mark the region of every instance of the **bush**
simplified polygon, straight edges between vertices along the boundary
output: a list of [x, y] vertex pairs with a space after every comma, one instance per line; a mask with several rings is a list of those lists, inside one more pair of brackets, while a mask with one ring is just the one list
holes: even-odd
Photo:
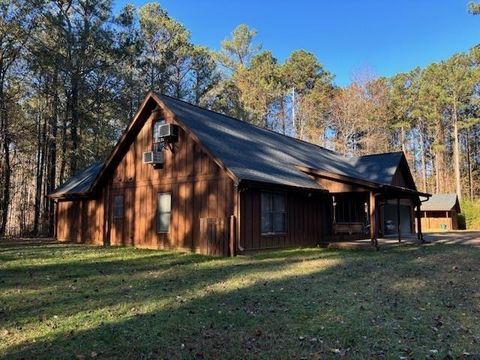
[[[480, 230], [480, 199], [475, 200], [462, 200], [461, 205], [462, 214], [464, 218], [466, 229], [471, 230]], [[460, 217], [458, 223], [460, 229], [461, 222]]]
[[457, 219], [458, 229], [461, 230], [465, 230], [466, 228], [466, 222], [465, 215], [463, 213], [459, 213], [458, 215], [457, 213]]

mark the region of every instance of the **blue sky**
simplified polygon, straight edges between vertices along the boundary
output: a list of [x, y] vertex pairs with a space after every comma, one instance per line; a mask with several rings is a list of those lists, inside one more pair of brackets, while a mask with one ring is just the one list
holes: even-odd
[[[336, 83], [340, 85], [348, 84], [354, 72], [366, 67], [373, 70], [375, 74], [387, 76], [444, 59], [459, 51], [465, 51], [480, 42], [480, 16], [474, 17], [467, 12], [467, 0], [315, 0], [297, 0], [293, 1], [273, 0], [232, 0], [228, 1], [212, 0], [161, 0], [160, 4], [177, 20], [184, 24], [191, 32], [194, 43], [218, 49], [220, 43], [239, 23], [245, 23], [259, 31], [257, 41], [262, 43], [264, 49], [271, 50], [281, 63], [293, 50], [302, 49], [315, 53], [321, 63], [336, 76]], [[150, 1], [136, 0], [113, 0], [116, 11], [128, 2], [139, 6]]]

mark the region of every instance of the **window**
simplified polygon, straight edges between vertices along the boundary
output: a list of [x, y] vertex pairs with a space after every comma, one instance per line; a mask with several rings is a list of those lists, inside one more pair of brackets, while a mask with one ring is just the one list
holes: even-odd
[[286, 233], [286, 215], [285, 196], [284, 194], [263, 192], [261, 195], [261, 234], [269, 234]]
[[113, 218], [115, 219], [119, 219], [123, 218], [124, 206], [124, 202], [123, 195], [115, 195], [113, 201]]
[[156, 225], [158, 233], [168, 233], [170, 225], [171, 217], [171, 193], [159, 193], [157, 196], [157, 214]]
[[341, 223], [366, 222], [366, 214], [368, 211], [368, 204], [366, 208], [366, 201], [367, 199], [365, 193], [350, 193], [346, 194], [337, 194], [333, 197], [334, 215], [334, 219], [336, 223]]
[[162, 120], [155, 121], [153, 125], [153, 151], [160, 152], [163, 150], [164, 141], [160, 136], [160, 129], [161, 125], [166, 124], [165, 120], [161, 119]]

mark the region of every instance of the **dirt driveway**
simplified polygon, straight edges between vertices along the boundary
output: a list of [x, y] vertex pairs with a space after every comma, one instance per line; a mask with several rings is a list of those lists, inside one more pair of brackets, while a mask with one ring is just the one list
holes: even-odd
[[425, 240], [433, 242], [438, 242], [448, 244], [458, 244], [469, 245], [473, 246], [480, 247], [480, 231], [452, 231], [448, 232], [426, 233], [424, 235]]

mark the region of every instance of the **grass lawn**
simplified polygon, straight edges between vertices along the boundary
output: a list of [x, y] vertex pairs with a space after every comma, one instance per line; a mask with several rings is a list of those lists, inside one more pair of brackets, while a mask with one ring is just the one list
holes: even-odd
[[417, 359], [434, 358], [480, 358], [480, 248], [453, 245], [401, 246], [385, 248], [378, 252], [361, 250], [298, 249], [278, 251], [234, 258], [213, 258], [190, 254], [122, 248], [100, 248], [76, 245], [42, 244], [20, 245], [0, 242], [0, 358], [51, 359], [224, 359], [245, 358], [268, 359], [369, 358]]

